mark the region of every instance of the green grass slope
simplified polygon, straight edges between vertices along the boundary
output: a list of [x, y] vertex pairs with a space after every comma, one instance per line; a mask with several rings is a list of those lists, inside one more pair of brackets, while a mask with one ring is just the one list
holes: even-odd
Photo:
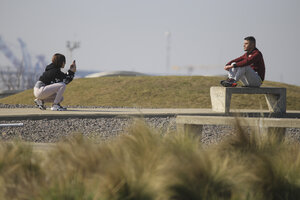
[[[77, 105], [88, 106], [101, 106], [124, 107], [164, 108], [211, 108], [209, 90], [211, 86], [219, 86], [219, 81], [224, 77], [192, 76], [155, 76], [153, 77], [111, 77], [84, 79], [76, 79], [68, 85], [64, 96], [65, 100], [62, 104], [73, 106]], [[231, 105], [232, 108], [254, 109], [267, 108], [264, 95], [233, 95]], [[262, 87], [283, 87], [287, 88], [287, 110], [300, 110], [300, 87], [281, 83], [265, 81]], [[33, 105], [33, 90], [31, 89], [12, 96], [0, 99], [0, 103], [7, 104], [22, 104]]]

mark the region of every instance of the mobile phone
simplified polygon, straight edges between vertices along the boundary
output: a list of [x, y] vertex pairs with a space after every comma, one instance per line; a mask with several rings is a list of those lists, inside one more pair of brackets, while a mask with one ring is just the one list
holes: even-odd
[[75, 60], [74, 59], [70, 67], [71, 68], [77, 67], [76, 66]]

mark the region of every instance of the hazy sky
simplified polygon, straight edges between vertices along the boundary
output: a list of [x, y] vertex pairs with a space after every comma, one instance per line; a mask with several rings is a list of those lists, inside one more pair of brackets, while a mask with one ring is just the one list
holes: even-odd
[[[254, 35], [257, 40], [257, 46], [263, 53], [266, 65], [266, 79], [300, 85], [300, 69], [299, 65], [300, 47], [300, 0], [253, 0], [249, 1], [239, 0], [103, 0], [0, 0], [0, 35], [17, 55], [20, 50], [17, 38], [21, 38], [26, 42], [29, 52], [33, 55], [44, 54], [50, 62], [53, 53], [60, 52], [67, 56], [66, 41], [81, 41], [81, 47], [75, 50], [73, 56], [77, 62], [78, 68], [103, 71], [110, 70], [131, 70], [149, 73], [163, 73], [187, 74], [187, 70], [180, 70], [166, 69], [166, 31], [171, 31], [171, 66], [178, 66], [182, 67], [192, 65], [196, 66], [203, 65], [210, 66], [210, 68], [197, 69], [192, 74], [197, 75], [207, 75], [224, 74], [223, 66], [226, 62], [243, 54], [242, 44], [245, 36]], [[4, 65], [9, 62], [0, 51], [0, 65]]]

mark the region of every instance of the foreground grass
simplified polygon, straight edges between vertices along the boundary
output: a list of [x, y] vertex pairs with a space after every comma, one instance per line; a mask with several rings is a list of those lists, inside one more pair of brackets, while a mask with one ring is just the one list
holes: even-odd
[[[209, 90], [211, 86], [219, 86], [219, 81], [225, 78], [223, 77], [185, 76], [187, 77], [173, 76], [162, 77], [159, 76], [155, 77], [110, 77], [86, 79], [77, 79], [68, 85], [65, 95], [64, 105], [76, 106], [74, 105], [91, 106], [128, 107], [159, 108], [211, 108]], [[263, 95], [233, 95], [231, 104], [233, 108], [246, 108], [253, 109], [268, 108]], [[287, 88], [287, 109], [292, 110], [300, 110], [300, 87], [291, 85], [273, 82], [265, 81], [262, 87], [283, 87]], [[22, 104], [33, 105], [33, 93], [31, 89], [23, 92], [0, 100], [0, 103], [9, 104]]]
[[0, 144], [0, 199], [31, 199], [56, 200], [65, 199], [80, 200], [84, 199], [137, 200], [178, 200], [202, 200], [293, 200], [300, 199], [300, 145], [282, 140], [274, 134], [259, 133], [246, 134], [239, 126], [233, 137], [217, 145], [203, 148], [198, 136], [179, 133], [166, 133], [162, 135], [159, 131], [153, 130], [140, 122], [131, 127], [128, 133], [107, 143], [96, 143], [79, 135], [68, 141], [61, 142], [50, 152], [43, 154], [33, 152], [31, 146], [17, 142]]

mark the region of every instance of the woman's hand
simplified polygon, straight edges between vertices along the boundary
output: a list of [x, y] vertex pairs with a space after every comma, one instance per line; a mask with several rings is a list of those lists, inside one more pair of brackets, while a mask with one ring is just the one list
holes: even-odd
[[76, 71], [76, 66], [75, 59], [70, 66], [70, 70], [75, 73]]

